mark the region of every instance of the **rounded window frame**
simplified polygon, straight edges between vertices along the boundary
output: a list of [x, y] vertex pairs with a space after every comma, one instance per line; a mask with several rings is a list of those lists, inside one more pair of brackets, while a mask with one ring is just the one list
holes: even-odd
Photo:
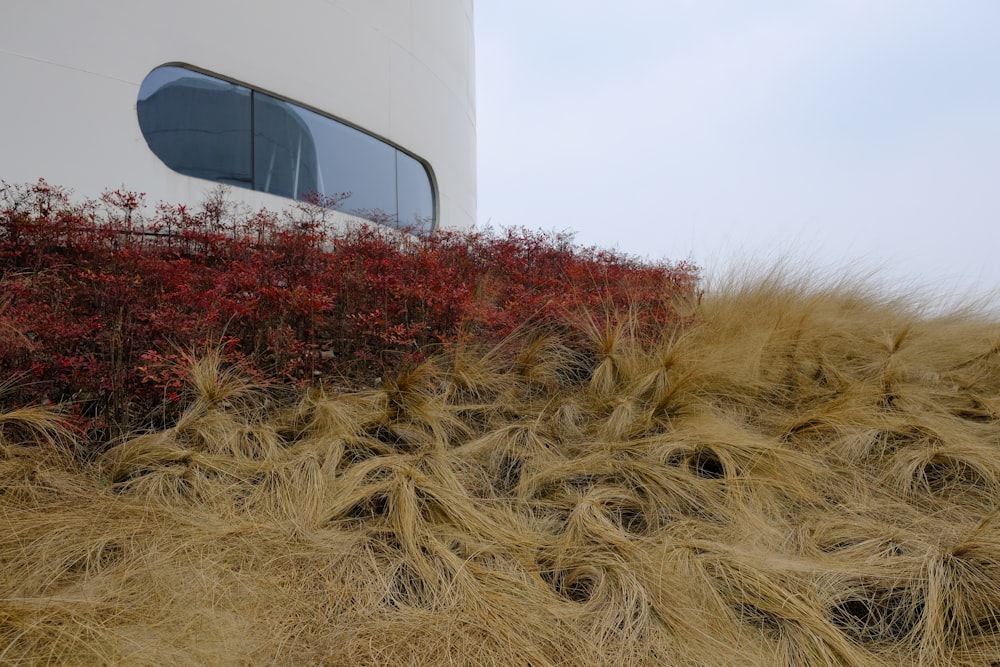
[[[162, 164], [173, 172], [186, 177], [275, 196], [294, 201], [310, 201], [280, 194], [271, 193], [256, 187], [254, 172], [255, 155], [254, 95], [260, 94], [313, 114], [379, 142], [413, 160], [422, 167], [430, 190], [431, 215], [427, 225], [415, 226], [400, 225], [398, 219], [399, 169], [397, 164], [393, 181], [396, 197], [396, 223], [391, 223], [381, 216], [368, 217], [363, 214], [365, 210], [351, 212], [335, 206], [331, 208], [349, 215], [406, 231], [414, 231], [418, 233], [431, 233], [439, 229], [440, 219], [439, 191], [435, 171], [429, 162], [395, 142], [372, 132], [354, 123], [311, 105], [303, 103], [265, 88], [182, 61], [168, 61], [149, 70], [140, 84], [135, 105], [135, 117], [139, 131], [148, 149]], [[141, 97], [144, 85], [151, 75], [164, 68], [182, 69], [227, 84], [244, 88], [249, 92], [251, 113], [250, 132], [250, 185], [243, 185], [181, 172], [166, 162], [151, 144], [140, 117], [139, 104], [145, 98]], [[328, 196], [324, 193], [317, 193], [320, 198]], [[339, 193], [331, 193], [335, 201]], [[154, 94], [161, 86], [147, 96]]]

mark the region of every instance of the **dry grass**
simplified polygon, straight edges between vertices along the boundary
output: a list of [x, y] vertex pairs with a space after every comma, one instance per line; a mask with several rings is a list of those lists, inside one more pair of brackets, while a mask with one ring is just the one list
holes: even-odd
[[630, 326], [594, 320], [565, 335], [523, 332], [495, 350], [455, 349], [366, 391], [312, 391], [293, 402], [265, 392], [209, 356], [193, 365], [190, 408], [172, 429], [124, 438], [93, 463], [74, 463], [52, 412], [29, 408], [0, 415], [0, 664], [29, 664], [640, 665], [1000, 665], [1000, 325], [969, 312], [935, 317], [846, 284], [822, 288], [776, 277], [717, 289], [694, 307], [696, 324], [642, 344]]

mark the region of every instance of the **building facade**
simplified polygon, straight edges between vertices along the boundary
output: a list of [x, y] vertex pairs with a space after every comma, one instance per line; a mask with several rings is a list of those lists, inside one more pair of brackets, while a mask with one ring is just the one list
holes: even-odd
[[197, 204], [220, 183], [232, 186], [230, 196], [254, 207], [280, 208], [296, 198], [332, 203], [347, 214], [422, 229], [471, 227], [476, 219], [475, 91], [472, 0], [174, 0], [170, 2], [39, 0], [9, 0], [0, 27], [0, 77], [4, 103], [0, 109], [0, 179], [10, 183], [32, 182], [41, 177], [89, 198], [118, 187], [146, 193], [147, 201]]

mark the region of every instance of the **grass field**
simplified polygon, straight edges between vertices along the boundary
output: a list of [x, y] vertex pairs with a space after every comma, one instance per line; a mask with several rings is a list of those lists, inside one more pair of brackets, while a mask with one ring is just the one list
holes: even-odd
[[210, 353], [191, 366], [186, 411], [171, 429], [128, 435], [94, 460], [80, 462], [56, 414], [45, 407], [10, 410], [0, 417], [0, 664], [669, 665], [1000, 665], [1000, 324], [968, 312], [930, 317], [907, 303], [882, 301], [870, 290], [847, 284], [823, 288], [780, 277], [711, 288], [690, 309], [692, 324], [651, 339], [599, 318], [557, 335], [524, 329], [492, 349], [456, 346], [369, 390], [302, 390], [256, 386]]

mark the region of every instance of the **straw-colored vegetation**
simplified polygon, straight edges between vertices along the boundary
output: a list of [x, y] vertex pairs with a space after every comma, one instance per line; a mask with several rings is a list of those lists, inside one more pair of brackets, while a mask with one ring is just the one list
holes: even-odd
[[694, 324], [655, 338], [599, 316], [572, 331], [525, 330], [495, 349], [450, 349], [372, 390], [315, 390], [297, 398], [252, 385], [210, 354], [193, 366], [189, 408], [171, 429], [126, 437], [93, 461], [79, 462], [53, 414], [42, 408], [0, 413], [0, 664], [652, 665], [999, 665], [1000, 644], [1000, 324], [968, 314], [932, 317], [850, 286], [816, 290], [778, 279], [713, 290], [692, 307]]

